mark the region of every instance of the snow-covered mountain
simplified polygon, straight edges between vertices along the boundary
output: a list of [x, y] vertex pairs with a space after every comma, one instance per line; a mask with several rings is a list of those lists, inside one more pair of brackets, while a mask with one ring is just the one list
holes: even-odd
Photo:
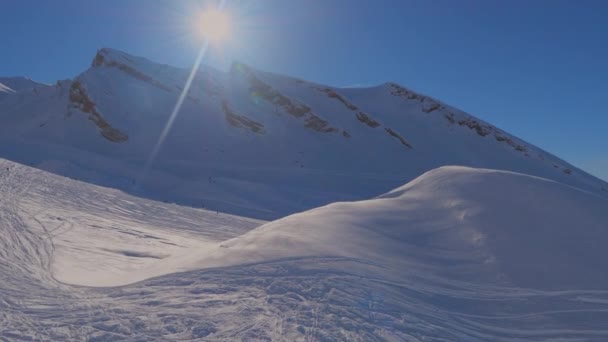
[[445, 165], [461, 165], [513, 171], [542, 177], [608, 197], [608, 184], [550, 154], [458, 109], [394, 83], [363, 89], [340, 89], [256, 70], [238, 62], [226, 73], [204, 66], [198, 72], [169, 134], [149, 172], [142, 171], [164, 127], [191, 71], [160, 64], [111, 49], [100, 49], [93, 59], [91, 67], [72, 80], [58, 81], [53, 87], [18, 78], [0, 78], [0, 156], [74, 178], [121, 189], [140, 196], [265, 218], [275, 218], [339, 200], [355, 200], [373, 197], [403, 184], [432, 169]]
[[[92, 66], [74, 79], [46, 85], [21, 77], [0, 78], [0, 340], [149, 341], [183, 340], [368, 341], [605, 341], [608, 337], [608, 274], [606, 268], [608, 237], [608, 184], [552, 155], [451, 106], [393, 83], [362, 89], [340, 89], [264, 72], [236, 62], [228, 73], [204, 67], [198, 72], [175, 122], [150, 169], [144, 168], [165, 126], [190, 72], [109, 49], [101, 49], [93, 59]], [[153, 201], [142, 197], [182, 203], [188, 206]], [[270, 223], [258, 219], [281, 218]]]
[[335, 203], [268, 223], [209, 211], [146, 200], [119, 191], [84, 183], [0, 159], [0, 340], [15, 341], [173, 341], [178, 340], [229, 341], [605, 341], [608, 336], [608, 275], [606, 268], [608, 237], [608, 199], [550, 180], [511, 172], [461, 167], [441, 167], [379, 197], [363, 201]]

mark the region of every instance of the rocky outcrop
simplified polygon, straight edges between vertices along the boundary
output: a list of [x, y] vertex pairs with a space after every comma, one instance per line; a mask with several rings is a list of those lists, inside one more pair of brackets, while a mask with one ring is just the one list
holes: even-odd
[[78, 109], [82, 112], [89, 114], [89, 118], [98, 128], [103, 137], [112, 142], [120, 143], [128, 140], [128, 136], [110, 125], [96, 108], [96, 105], [89, 96], [79, 80], [75, 80], [70, 87], [69, 99], [70, 103], [69, 106]]
[[[459, 126], [466, 127], [476, 132], [479, 136], [484, 137], [493, 134], [496, 141], [500, 142], [505, 143], [512, 147], [519, 152], [524, 152], [526, 156], [529, 156], [527, 147], [518, 143], [498, 129], [488, 124], [483, 123], [471, 117], [466, 116], [458, 120], [453, 112], [448, 113], [444, 114], [444, 118], [451, 124], [458, 124]], [[543, 159], [543, 157], [541, 156], [538, 158]]]
[[573, 171], [571, 169], [567, 168], [561, 168], [564, 167], [556, 164], [553, 164], [553, 167], [556, 169], [561, 170], [564, 174], [571, 175], [573, 174]]
[[418, 94], [395, 83], [389, 83], [387, 84], [390, 88], [391, 95], [398, 97], [402, 97], [411, 100], [418, 100], [422, 105], [422, 111], [426, 113], [430, 113], [437, 110], [444, 108], [439, 102], [429, 97]]
[[438, 103], [431, 100], [430, 102], [428, 99], [428, 98], [423, 102], [423, 106], [422, 111], [426, 113], [430, 113], [441, 108], [441, 105]]
[[425, 97], [420, 95], [401, 86], [395, 83], [388, 83], [388, 85], [391, 89], [390, 91], [393, 96], [402, 97], [406, 98], [411, 100], [416, 99], [420, 100], [421, 102], [423, 101]]
[[245, 129], [257, 134], [265, 134], [264, 125], [249, 118], [245, 116], [235, 113], [230, 107], [228, 101], [224, 100], [222, 103], [222, 109], [225, 115], [226, 120], [231, 126]]
[[[451, 124], [457, 124], [460, 126], [466, 127], [476, 132], [479, 136], [484, 137], [493, 134], [497, 141], [506, 143], [519, 152], [527, 152], [528, 149], [524, 146], [515, 142], [514, 140], [501, 133], [494, 127], [479, 121], [471, 117], [466, 116], [458, 120], [453, 112], [443, 113], [444, 118]], [[412, 100], [417, 100], [422, 103], [422, 112], [429, 113], [446, 108], [441, 103], [428, 97], [417, 94], [395, 83], [387, 83], [393, 96], [403, 97]]]
[[371, 118], [366, 114], [362, 112], [358, 112], [356, 115], [357, 119], [361, 122], [372, 128], [376, 128], [376, 127], [380, 126], [380, 123]]
[[[527, 152], [528, 149], [524, 146], [519, 144], [509, 137], [498, 130], [494, 127], [490, 125], [482, 123], [470, 117], [469, 117], [458, 120], [458, 125], [467, 127], [472, 130], [473, 130], [479, 135], [483, 137], [493, 134], [495, 139], [500, 142], [503, 142], [514, 148], [517, 152]], [[451, 117], [452, 121], [454, 117], [452, 113]]]
[[[338, 100], [348, 109], [356, 112], [356, 118], [362, 123], [372, 128], [376, 128], [382, 125], [379, 122], [375, 120], [368, 114], [360, 111], [358, 107], [330, 88], [322, 88], [314, 86], [311, 88], [326, 94], [330, 98]], [[385, 131], [391, 136], [395, 138], [403, 145], [410, 149], [412, 148], [412, 145], [408, 142], [399, 134], [390, 128], [385, 128]], [[426, 112], [429, 113], [441, 107], [437, 104], [431, 104]], [[397, 86], [399, 88], [395, 88], [395, 92], [398, 93], [406, 94], [407, 90]], [[343, 136], [348, 138], [351, 135], [347, 132], [343, 130]]]
[[328, 133], [339, 131], [338, 129], [331, 126], [328, 122], [312, 112], [311, 108], [285, 96], [260, 79], [244, 64], [234, 63], [231, 69], [231, 73], [245, 76], [250, 83], [250, 91], [271, 104], [296, 118], [303, 119], [306, 127], [319, 132]]
[[356, 111], [356, 116], [359, 121], [373, 128], [380, 126], [380, 123], [371, 118], [369, 114], [360, 111], [358, 107], [347, 100], [342, 96], [335, 91], [329, 88], [322, 88], [314, 86], [312, 88], [318, 91], [325, 93], [330, 98], [335, 99], [339, 101], [348, 109], [352, 111]]
[[458, 121], [459, 126], [465, 126], [473, 130], [479, 135], [483, 137], [484, 137], [490, 134], [493, 129], [491, 126], [482, 123], [472, 118], [468, 117]]
[[341, 102], [344, 106], [353, 111], [358, 110], [358, 107], [348, 101], [343, 97], [332, 89], [328, 88], [312, 87], [316, 90], [325, 93], [330, 98], [336, 99], [337, 100]]
[[158, 88], [169, 92], [175, 90], [150, 76], [126, 64], [122, 63], [112, 60], [106, 58], [105, 54], [103, 49], [98, 52], [93, 61], [92, 66], [95, 67], [102, 67], [100, 66], [112, 67], [122, 71], [134, 78], [152, 85]]
[[295, 117], [300, 118], [311, 112], [310, 107], [296, 102], [280, 93], [269, 85], [258, 79], [258, 77], [245, 65], [236, 63], [232, 68], [232, 73], [238, 73], [246, 76], [250, 83], [250, 91], [256, 95], [278, 107], [282, 108], [289, 114]]
[[393, 137], [397, 139], [405, 146], [411, 149], [412, 147], [412, 145], [406, 141], [403, 137], [396, 132], [394, 131], [390, 128], [385, 128], [386, 132]]
[[329, 122], [313, 114], [309, 114], [305, 120], [305, 127], [315, 130], [315, 131], [329, 133], [338, 131], [338, 129], [330, 126]]
[[454, 114], [454, 113], [449, 112], [451, 113], [444, 114], [444, 117], [451, 123], [449, 124], [454, 124], [456, 121]]

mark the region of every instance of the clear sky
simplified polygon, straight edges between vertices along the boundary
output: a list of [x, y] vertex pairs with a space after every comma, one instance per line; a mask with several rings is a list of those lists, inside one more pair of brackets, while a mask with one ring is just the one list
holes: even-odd
[[[227, 0], [226, 9], [234, 22], [231, 38], [211, 51], [206, 62], [224, 70], [236, 59], [258, 68], [336, 86], [364, 86], [394, 81], [460, 108], [547, 150], [608, 181], [608, 111], [604, 100], [608, 98], [608, 1], [502, 0]], [[111, 47], [167, 64], [186, 67], [193, 62], [201, 42], [194, 29], [193, 15], [208, 5], [205, 1], [119, 0], [88, 1], [74, 0], [0, 0], [0, 76], [24, 75], [44, 83], [74, 77], [89, 66], [97, 48]]]

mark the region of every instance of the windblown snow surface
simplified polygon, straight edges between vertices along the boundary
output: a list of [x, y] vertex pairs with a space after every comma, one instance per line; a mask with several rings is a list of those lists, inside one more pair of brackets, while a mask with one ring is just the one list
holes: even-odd
[[183, 340], [370, 341], [604, 341], [608, 339], [608, 273], [606, 269], [608, 237], [608, 201], [598, 195], [545, 179], [511, 172], [447, 166], [426, 173], [411, 182], [379, 197], [365, 201], [335, 203], [268, 223], [210, 211], [150, 201], [0, 159], [0, 339], [9, 341], [30, 340], [150, 341]]

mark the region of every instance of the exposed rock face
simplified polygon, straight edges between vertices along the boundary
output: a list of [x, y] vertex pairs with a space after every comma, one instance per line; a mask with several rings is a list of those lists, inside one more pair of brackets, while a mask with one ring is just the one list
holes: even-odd
[[92, 66], [95, 67], [99, 67], [103, 66], [116, 68], [137, 79], [150, 84], [160, 89], [170, 92], [176, 90], [162, 83], [150, 76], [128, 65], [111, 60], [107, 59], [104, 54], [104, 50], [103, 49], [98, 52], [93, 61]]
[[376, 120], [372, 119], [370, 115], [359, 110], [359, 108], [355, 105], [346, 99], [335, 91], [329, 88], [311, 87], [314, 89], [321, 92], [325, 93], [330, 98], [336, 99], [342, 103], [347, 108], [352, 111], [357, 111], [356, 116], [359, 121], [373, 128], [380, 126], [380, 124]]
[[441, 106], [439, 103], [432, 101], [428, 101], [428, 98], [424, 101], [422, 111], [426, 113], [430, 113], [441, 108]]
[[[368, 114], [360, 111], [358, 107], [330, 88], [322, 88], [314, 86], [311, 88], [324, 93], [330, 98], [338, 100], [348, 109], [356, 112], [356, 117], [359, 121], [372, 128], [376, 128], [382, 125], [379, 122], [375, 120]], [[394, 84], [390, 84], [393, 88], [393, 95], [400, 96], [404, 96], [408, 97], [413, 96], [412, 98], [419, 98], [418, 95], [408, 91], [406, 89]], [[397, 139], [403, 145], [410, 149], [412, 148], [412, 145], [404, 139], [401, 135], [390, 128], [385, 128], [385, 131], [391, 136]], [[429, 104], [422, 110], [428, 113], [441, 108], [440, 104], [434, 101], [429, 101]], [[350, 137], [349, 133], [343, 130], [343, 137]], [[420, 98], [423, 103], [426, 98]]]
[[356, 115], [357, 119], [361, 122], [365, 124], [370, 127], [375, 128], [381, 125], [380, 124], [380, 123], [371, 118], [366, 114], [362, 112], [358, 112]]
[[466, 118], [458, 121], [459, 126], [464, 126], [468, 127], [473, 130], [475, 130], [477, 134], [483, 137], [484, 137], [490, 134], [492, 130], [493, 130], [491, 126], [483, 124], [476, 120], [471, 118]]
[[338, 129], [330, 126], [329, 124], [330, 123], [325, 120], [311, 113], [310, 113], [306, 119], [305, 118], [306, 125], [305, 123], [305, 127], [315, 130], [315, 131], [329, 133], [338, 131]]
[[403, 137], [394, 131], [390, 128], [385, 128], [386, 132], [393, 137], [394, 137], [400, 141], [403, 145], [411, 149], [412, 147], [412, 145], [406, 141]]
[[[459, 125], [467, 127], [472, 130], [473, 130], [479, 135], [483, 137], [493, 134], [495, 139], [500, 142], [503, 142], [514, 148], [516, 151], [523, 152], [527, 152], [527, 148], [524, 146], [517, 143], [502, 133], [494, 127], [490, 125], [481, 123], [477, 120], [468, 117], [457, 121]], [[450, 118], [453, 120], [453, 113]]]
[[341, 102], [349, 109], [353, 111], [359, 110], [358, 109], [358, 107], [348, 101], [343, 97], [339, 94], [333, 90], [329, 88], [325, 88], [313, 87], [315, 89], [321, 92], [322, 92], [326, 93], [328, 97], [336, 99]]
[[109, 124], [98, 111], [94, 102], [92, 101], [79, 81], [75, 80], [70, 87], [69, 100], [72, 107], [89, 114], [89, 119], [99, 128], [101, 136], [112, 142], [120, 143], [128, 140], [128, 136]]
[[274, 105], [282, 108], [289, 114], [295, 117], [300, 118], [311, 111], [310, 107], [296, 102], [278, 92], [269, 85], [259, 80], [247, 66], [242, 64], [235, 64], [232, 68], [232, 73], [239, 73], [246, 76], [250, 83], [250, 90], [258, 96]]
[[[561, 168], [564, 167], [556, 164], [553, 164], [553, 167], [556, 169], [561, 170], [564, 174], [571, 175], [573, 174], [573, 171], [571, 169], [567, 168]], [[603, 192], [604, 191], [608, 191], [608, 190], [602, 187]]]
[[[484, 137], [493, 134], [496, 141], [505, 143], [512, 147], [517, 151], [527, 153], [529, 148], [516, 142], [498, 129], [488, 124], [483, 123], [471, 117], [467, 116], [462, 117], [461, 119], [457, 119], [455, 114], [453, 112], [443, 113], [444, 118], [451, 124], [457, 124], [462, 127], [466, 127], [476, 132], [479, 136]], [[442, 107], [437, 108], [442, 110]], [[542, 159], [542, 156], [539, 157]]]
[[445, 114], [444, 113], [444, 117], [451, 123], [449, 124], [454, 124], [456, 121], [454, 115], [454, 113], [450, 113], [452, 112]]
[[224, 100], [222, 102], [222, 109], [225, 115], [226, 120], [230, 125], [234, 127], [246, 129], [251, 131], [257, 134], [265, 134], [264, 125], [249, 118], [245, 116], [235, 113], [230, 107], [228, 101]]
[[[452, 112], [444, 112], [443, 115], [446, 120], [451, 124], [458, 124], [459, 126], [466, 127], [476, 132], [479, 136], [484, 137], [493, 134], [497, 141], [506, 143], [517, 151], [526, 153], [528, 150], [526, 146], [519, 144], [507, 136], [491, 125], [485, 124], [469, 116], [460, 116], [461, 118], [457, 119], [456, 115]], [[428, 97], [417, 94], [409, 90], [394, 83], [388, 83], [392, 95], [394, 96], [403, 97], [412, 100], [419, 100], [422, 104], [422, 112], [429, 113], [436, 111], [442, 111], [446, 108], [438, 102]], [[365, 117], [358, 118], [362, 121], [365, 121]]]
[[279, 108], [281, 108], [287, 113], [297, 118], [302, 118], [305, 122], [304, 126], [319, 132], [327, 133], [339, 131], [338, 129], [331, 126], [328, 122], [312, 112], [311, 108], [304, 104], [302, 104], [285, 96], [258, 78], [246, 65], [236, 63], [232, 66], [231, 73], [244, 75], [250, 81], [250, 91], [261, 98]]
[[411, 100], [416, 99], [418, 99], [421, 103], [427, 97], [423, 96], [422, 96], [399, 85], [395, 83], [388, 83], [388, 86], [391, 87], [391, 94], [394, 96], [403, 97]]
[[393, 96], [401, 97], [406, 98], [410, 100], [418, 100], [422, 105], [422, 111], [426, 113], [430, 113], [437, 110], [444, 108], [439, 102], [429, 97], [418, 94], [399, 85], [395, 83], [388, 83], [388, 85], [391, 89], [390, 91]]

